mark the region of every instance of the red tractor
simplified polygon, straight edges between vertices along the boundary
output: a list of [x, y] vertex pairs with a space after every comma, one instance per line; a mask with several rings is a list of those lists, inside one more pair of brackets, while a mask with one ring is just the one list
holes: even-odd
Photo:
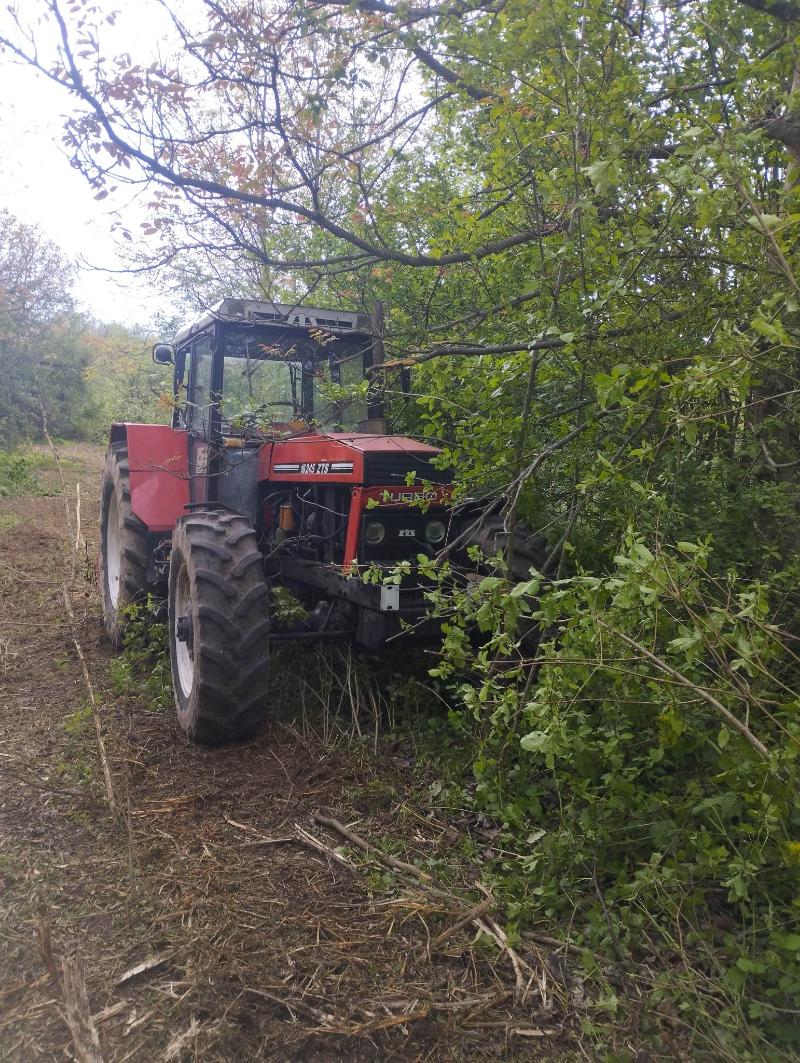
[[[120, 648], [131, 605], [151, 594], [167, 595], [171, 667], [179, 721], [191, 739], [211, 745], [252, 736], [262, 723], [269, 695], [268, 650], [271, 640], [346, 637], [373, 651], [411, 624], [417, 633], [425, 627], [425, 589], [419, 579], [408, 578], [400, 585], [366, 584], [358, 575], [358, 566], [389, 567], [424, 552], [434, 557], [457, 538], [465, 560], [463, 525], [450, 506], [451, 472], [434, 464], [438, 449], [403, 436], [387, 435], [380, 395], [368, 386], [369, 370], [383, 359], [380, 330], [369, 316], [348, 312], [227, 298], [178, 333], [173, 344], [156, 344], [154, 361], [174, 366], [172, 425], [113, 424], [102, 485], [100, 566], [106, 633]], [[303, 607], [302, 618], [270, 624], [270, 595], [282, 587]], [[501, 523], [491, 521], [467, 536], [491, 554], [503, 546]], [[514, 550], [523, 574], [535, 559], [535, 547], [519, 545]]]

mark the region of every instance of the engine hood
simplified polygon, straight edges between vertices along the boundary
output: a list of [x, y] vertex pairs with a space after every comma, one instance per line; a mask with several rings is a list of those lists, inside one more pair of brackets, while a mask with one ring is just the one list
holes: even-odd
[[331, 432], [301, 436], [265, 444], [259, 456], [260, 479], [274, 481], [351, 483], [372, 486], [401, 486], [407, 484], [412, 473], [417, 482], [452, 483], [452, 471], [434, 468], [431, 462], [441, 451], [437, 448], [405, 436], [379, 436], [360, 433]]

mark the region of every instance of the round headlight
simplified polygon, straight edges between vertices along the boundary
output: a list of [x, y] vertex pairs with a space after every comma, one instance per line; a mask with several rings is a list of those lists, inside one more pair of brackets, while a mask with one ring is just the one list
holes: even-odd
[[365, 536], [366, 542], [370, 545], [376, 545], [382, 542], [385, 537], [385, 526], [380, 522], [375, 521], [367, 523], [365, 531]]
[[425, 536], [428, 542], [433, 545], [439, 545], [445, 540], [446, 534], [446, 525], [440, 520], [433, 520], [428, 522], [425, 528]]

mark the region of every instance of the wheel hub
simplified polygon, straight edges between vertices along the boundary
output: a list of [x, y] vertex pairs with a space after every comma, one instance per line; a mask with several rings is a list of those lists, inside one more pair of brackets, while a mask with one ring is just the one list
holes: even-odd
[[175, 629], [176, 639], [187, 644], [188, 642], [190, 649], [193, 644], [193, 622], [191, 614], [189, 613], [178, 617], [176, 621]]

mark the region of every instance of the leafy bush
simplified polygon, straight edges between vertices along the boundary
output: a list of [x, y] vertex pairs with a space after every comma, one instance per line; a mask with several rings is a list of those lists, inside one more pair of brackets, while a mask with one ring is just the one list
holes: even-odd
[[167, 624], [163, 621], [163, 604], [149, 595], [146, 602], [129, 606], [126, 610], [128, 620], [125, 633], [123, 653], [111, 663], [111, 675], [114, 688], [120, 695], [142, 697], [148, 708], [155, 710], [167, 709], [172, 706], [173, 700]]
[[[731, 570], [714, 572], [709, 541], [683, 541], [670, 548], [629, 528], [607, 575], [582, 572], [546, 583], [536, 574], [529, 583], [510, 587], [499, 568], [466, 592], [456, 586], [446, 565], [436, 568], [420, 557], [420, 567], [438, 584], [429, 597], [444, 621], [443, 657], [431, 672], [446, 686], [451, 704], [449, 726], [459, 737], [472, 781], [463, 795], [503, 827], [492, 872], [507, 897], [509, 917], [521, 927], [547, 923], [608, 960], [650, 964], [640, 979], [653, 1020], [683, 1022], [727, 1058], [777, 1058], [800, 1041], [795, 1005], [800, 992], [800, 809], [798, 659], [786, 634], [768, 620], [772, 604], [764, 586]], [[541, 625], [545, 635], [531, 660], [521, 634], [529, 618]]]
[[14, 451], [0, 451], [0, 498], [13, 497], [25, 495], [36, 494], [41, 491], [41, 485], [36, 476], [34, 470], [37, 464], [34, 458]]

